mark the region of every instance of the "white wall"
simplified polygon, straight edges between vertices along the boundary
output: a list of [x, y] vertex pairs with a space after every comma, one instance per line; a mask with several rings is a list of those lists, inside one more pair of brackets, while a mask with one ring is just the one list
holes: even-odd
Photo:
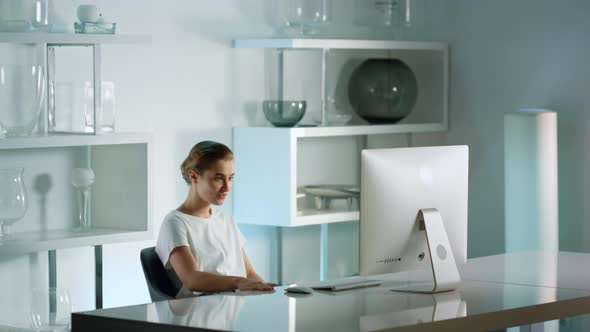
[[471, 160], [469, 219], [469, 255], [473, 257], [504, 252], [503, 171], [503, 113], [524, 107], [540, 107], [558, 111], [559, 194], [560, 246], [562, 250], [588, 250], [588, 225], [585, 206], [588, 195], [588, 151], [584, 148], [588, 140], [588, 81], [589, 67], [587, 61], [590, 46], [584, 42], [589, 26], [590, 3], [580, 0], [557, 1], [541, 0], [510, 1], [506, 0], [490, 1], [446, 0], [437, 2], [435, 24], [446, 27], [432, 34], [451, 42], [451, 129], [448, 136], [448, 144], [465, 143], [470, 144]]

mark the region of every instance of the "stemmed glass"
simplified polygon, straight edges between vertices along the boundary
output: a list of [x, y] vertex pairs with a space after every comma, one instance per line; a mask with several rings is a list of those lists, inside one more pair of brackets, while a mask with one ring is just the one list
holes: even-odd
[[26, 191], [23, 182], [23, 168], [12, 168], [10, 169], [0, 169], [0, 244], [10, 236], [12, 224], [23, 218], [27, 210], [28, 204], [28, 200], [26, 196]]
[[74, 168], [71, 172], [71, 182], [74, 187], [79, 191], [77, 199], [78, 207], [78, 218], [80, 225], [78, 229], [80, 231], [87, 231], [91, 229], [90, 220], [88, 214], [88, 202], [90, 187], [94, 183], [95, 179], [94, 171], [90, 168]]
[[64, 331], [69, 331], [70, 327], [70, 320], [72, 307], [68, 290], [64, 288], [49, 288], [47, 289], [33, 289], [30, 294], [30, 309], [29, 314], [31, 327], [34, 331], [45, 332], [51, 331], [53, 332]]
[[312, 35], [317, 33], [318, 29], [330, 23], [331, 19], [331, 0], [282, 0], [287, 2], [283, 5], [285, 6], [284, 22], [285, 26], [293, 29], [302, 35]]

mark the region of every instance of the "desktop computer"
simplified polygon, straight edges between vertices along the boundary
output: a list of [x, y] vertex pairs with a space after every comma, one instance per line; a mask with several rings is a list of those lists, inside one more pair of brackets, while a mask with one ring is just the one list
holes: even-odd
[[[452, 290], [458, 287], [460, 279], [456, 264], [465, 262], [467, 257], [468, 165], [468, 146], [439, 146], [435, 147], [401, 148], [362, 150], [361, 157], [360, 244], [360, 274], [364, 276], [397, 272], [413, 272], [408, 274], [408, 282], [402, 290], [432, 293]], [[427, 277], [418, 281], [416, 276]]]

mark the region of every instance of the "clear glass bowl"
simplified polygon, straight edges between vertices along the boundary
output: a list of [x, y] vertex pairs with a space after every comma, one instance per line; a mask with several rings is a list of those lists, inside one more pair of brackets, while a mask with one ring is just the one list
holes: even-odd
[[0, 64], [0, 137], [7, 136], [30, 136], [37, 123], [39, 115], [43, 105], [45, 88], [44, 79], [44, 68], [39, 65], [12, 65]]
[[276, 127], [293, 127], [301, 120], [305, 113], [306, 107], [306, 101], [298, 100], [265, 100], [262, 105], [263, 107], [263, 112], [267, 120]]
[[66, 332], [70, 331], [71, 325], [71, 321], [72, 305], [70, 299], [69, 291], [64, 288], [47, 288], [45, 289], [33, 289], [30, 293], [30, 305], [29, 310], [30, 323], [32, 330], [42, 332], [51, 331], [56, 332], [61, 331]]

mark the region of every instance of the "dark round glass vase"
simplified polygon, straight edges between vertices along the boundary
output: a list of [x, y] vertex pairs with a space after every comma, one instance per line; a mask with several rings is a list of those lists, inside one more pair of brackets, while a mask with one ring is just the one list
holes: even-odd
[[371, 124], [389, 124], [398, 122], [407, 116], [415, 106], [418, 94], [418, 82], [413, 72], [403, 61], [396, 59], [372, 59], [362, 62], [352, 73], [348, 88], [349, 101], [357, 114]]

